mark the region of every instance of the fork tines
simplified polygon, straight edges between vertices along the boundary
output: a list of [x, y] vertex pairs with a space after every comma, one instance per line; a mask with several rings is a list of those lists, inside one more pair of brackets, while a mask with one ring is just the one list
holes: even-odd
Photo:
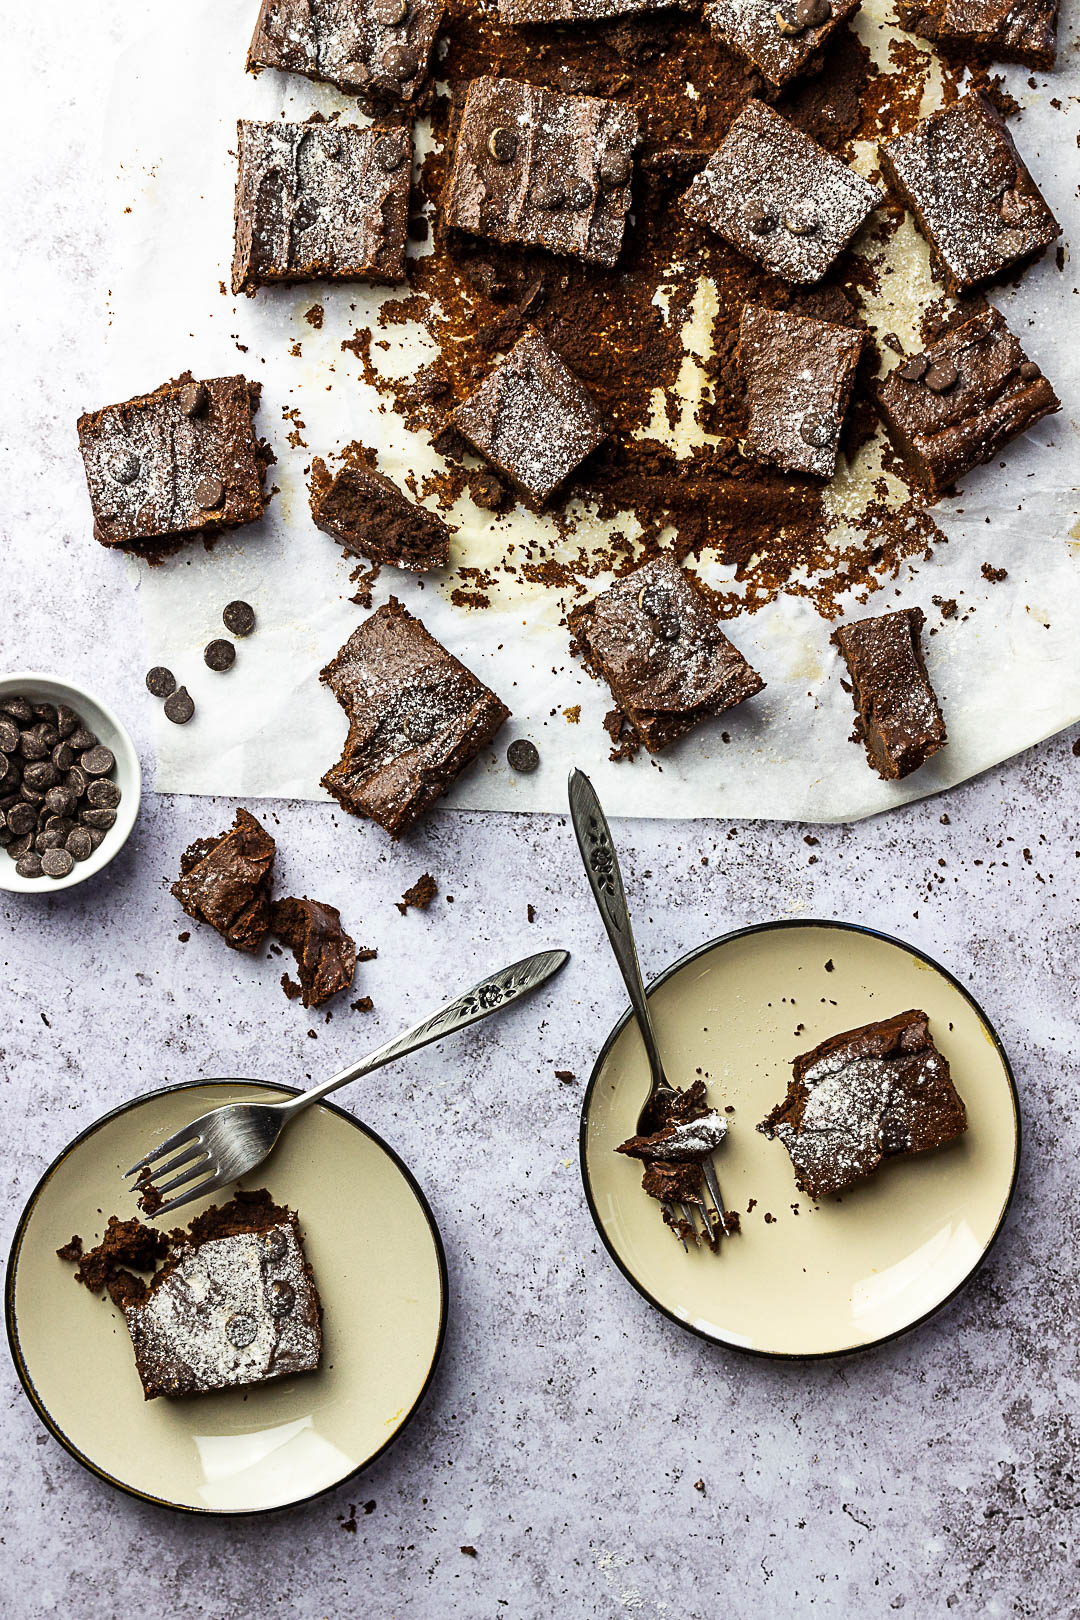
[[[678, 1212], [668, 1201], [662, 1204], [663, 1219], [671, 1227], [686, 1249], [688, 1240], [697, 1245], [703, 1242], [714, 1252], [718, 1250], [720, 1239], [729, 1232], [728, 1218], [712, 1162], [707, 1157], [703, 1162], [702, 1168], [711, 1201], [701, 1195], [681, 1201]], [[704, 1231], [699, 1229], [696, 1217], [700, 1217]]]

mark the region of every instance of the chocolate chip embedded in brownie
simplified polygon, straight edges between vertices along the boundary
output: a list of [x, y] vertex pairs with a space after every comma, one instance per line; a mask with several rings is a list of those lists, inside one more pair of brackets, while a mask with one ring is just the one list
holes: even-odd
[[79, 442], [94, 519], [94, 536], [100, 543], [146, 553], [155, 544], [189, 540], [260, 519], [269, 500], [264, 491], [265, 472], [275, 457], [255, 435], [254, 420], [262, 388], [239, 375], [197, 381], [187, 372], [151, 393], [80, 416], [78, 423]]
[[1055, 392], [1036, 364], [1028, 359], [1000, 313], [991, 307], [949, 331], [923, 351], [907, 356], [877, 384], [877, 398], [890, 438], [914, 474], [938, 495], [978, 464], [992, 460], [1009, 441], [1061, 407]]
[[948, 1062], [933, 1044], [925, 1011], [915, 1010], [830, 1037], [812, 1050], [795, 1058], [786, 1096], [757, 1128], [769, 1138], [781, 1141], [791, 1157], [797, 1186], [815, 1200], [843, 1190], [872, 1173], [886, 1158], [919, 1153], [953, 1141], [967, 1129], [966, 1109], [952, 1082]]
[[352, 985], [357, 957], [355, 941], [342, 928], [340, 913], [335, 907], [305, 898], [290, 897], [274, 903], [270, 924], [276, 937], [294, 951], [304, 1007], [321, 1007], [333, 996]]
[[676, 9], [689, 11], [696, 8], [697, 0], [498, 0], [499, 19], [510, 24], [527, 25], [597, 21]]
[[329, 82], [348, 94], [364, 94], [377, 101], [410, 102], [426, 79], [431, 50], [445, 11], [443, 0], [264, 0], [246, 59], [249, 72], [269, 67]]
[[511, 713], [497, 696], [445, 649], [396, 599], [392, 598], [360, 625], [321, 676], [347, 713], [351, 725], [342, 758], [323, 776], [323, 784], [352, 814], [371, 817], [395, 838], [410, 828], [449, 788], [494, 736]]
[[250, 953], [257, 952], [270, 925], [270, 882], [276, 847], [274, 840], [247, 810], [240, 807], [231, 831], [192, 844], [181, 857], [181, 874], [170, 890], [190, 916], [215, 928], [230, 947]]
[[895, 192], [913, 213], [950, 291], [957, 292], [976, 287], [1041, 254], [1062, 231], [1024, 164], [1001, 116], [983, 93], [971, 91], [879, 148], [882, 170]]
[[729, 47], [756, 67], [774, 91], [798, 76], [820, 68], [820, 52], [834, 30], [857, 10], [861, 0], [784, 0], [779, 6], [776, 0], [709, 0], [705, 13], [710, 29]]
[[834, 474], [840, 434], [864, 340], [861, 331], [748, 303], [742, 308], [737, 356], [745, 384], [749, 420], [744, 446], [748, 456], [789, 472], [800, 471], [828, 478]]
[[812, 283], [821, 279], [883, 196], [880, 190], [828, 153], [822, 146], [760, 101], [751, 101], [733, 122], [723, 142], [682, 198], [682, 207], [692, 220], [712, 229], [771, 272], [792, 283]]
[[1058, 0], [899, 0], [897, 11], [900, 26], [936, 43], [945, 55], [962, 57], [965, 62], [986, 60], [1020, 62], [1042, 70], [1052, 69], [1056, 59]]
[[947, 742], [945, 723], [924, 662], [920, 640], [924, 617], [921, 608], [912, 607], [841, 626], [831, 636], [846, 661], [857, 717], [856, 730], [865, 747], [869, 764], [885, 780], [906, 778]]
[[629, 204], [632, 155], [637, 138], [637, 118], [628, 107], [608, 99], [559, 93], [513, 80], [484, 77], [471, 81], [459, 126], [450, 178], [443, 197], [445, 224], [482, 237], [574, 255], [609, 266], [618, 259]]
[[319, 457], [311, 463], [310, 508], [317, 527], [336, 538], [347, 552], [378, 562], [415, 571], [443, 568], [449, 563], [450, 530], [438, 515], [409, 500], [388, 477], [376, 471], [375, 453], [356, 443], [346, 449], [344, 465], [333, 475]]
[[704, 720], [734, 706], [763, 688], [764, 682], [723, 633], [712, 592], [681, 568], [671, 554], [666, 551], [619, 579], [597, 598], [573, 610], [569, 624], [577, 648], [591, 673], [607, 682], [618, 708], [648, 750], [656, 754]]
[[477, 390], [451, 412], [450, 423], [524, 495], [539, 505], [546, 501], [592, 451], [604, 441], [609, 433], [588, 392], [539, 332], [529, 330]]
[[292, 124], [240, 121], [232, 291], [253, 293], [260, 286], [318, 278], [399, 281], [406, 277], [405, 250], [411, 179], [411, 131], [407, 125], [358, 126], [323, 123]]

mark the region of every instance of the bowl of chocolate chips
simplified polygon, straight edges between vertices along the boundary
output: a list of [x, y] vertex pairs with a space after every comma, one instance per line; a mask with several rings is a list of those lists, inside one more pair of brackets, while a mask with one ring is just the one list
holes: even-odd
[[77, 684], [44, 673], [26, 672], [0, 677], [0, 889], [18, 893], [50, 893], [77, 885], [103, 869], [122, 848], [134, 825], [142, 793], [139, 757], [125, 728], [108, 706]]

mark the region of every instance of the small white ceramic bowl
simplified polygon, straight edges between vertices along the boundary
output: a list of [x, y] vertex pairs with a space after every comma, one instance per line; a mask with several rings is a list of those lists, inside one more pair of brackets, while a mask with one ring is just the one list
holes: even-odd
[[114, 778], [122, 793], [115, 823], [87, 860], [75, 863], [71, 874], [61, 879], [21, 877], [6, 850], [0, 850], [0, 889], [15, 893], [50, 894], [74, 887], [101, 871], [123, 847], [135, 823], [141, 799], [141, 768], [139, 758], [126, 728], [106, 704], [77, 684], [40, 672], [18, 672], [0, 678], [0, 697], [24, 696], [31, 701], [68, 705], [112, 752], [116, 761]]

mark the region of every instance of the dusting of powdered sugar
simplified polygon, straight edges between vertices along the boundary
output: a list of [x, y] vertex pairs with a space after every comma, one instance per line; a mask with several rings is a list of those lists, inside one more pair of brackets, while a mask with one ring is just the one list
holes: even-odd
[[700, 1160], [712, 1153], [720, 1145], [727, 1133], [727, 1121], [717, 1111], [712, 1110], [694, 1119], [683, 1121], [670, 1128], [670, 1134], [665, 1134], [646, 1149], [639, 1149], [636, 1156], [646, 1160], [651, 1159], [664, 1162], [676, 1162]]

